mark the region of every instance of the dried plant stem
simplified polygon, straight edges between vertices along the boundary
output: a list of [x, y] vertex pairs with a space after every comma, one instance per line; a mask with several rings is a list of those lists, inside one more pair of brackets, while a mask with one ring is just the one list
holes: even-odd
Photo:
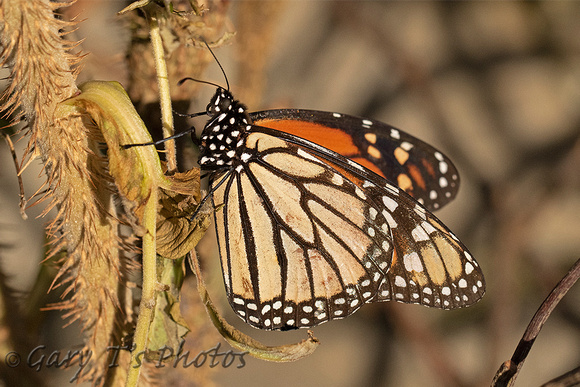
[[524, 362], [543, 326], [557, 305], [570, 289], [580, 278], [580, 260], [579, 258], [569, 271], [556, 286], [538, 309], [530, 322], [510, 360], [505, 361], [497, 372], [492, 383], [494, 387], [512, 386], [515, 382], [516, 378], [522, 367]]
[[[157, 191], [153, 190], [145, 208], [143, 222], [147, 231], [143, 237], [143, 275], [142, 292], [138, 318], [134, 336], [134, 348], [127, 376], [127, 386], [138, 386], [139, 378], [141, 368], [138, 363], [137, 356], [146, 352], [150, 328], [154, 315], [157, 291], [156, 286], [157, 275], [156, 266], [156, 227], [157, 205]], [[159, 92], [163, 137], [170, 137], [173, 133], [173, 120], [168, 73], [158, 19], [156, 15], [149, 16], [150, 36], [155, 63]], [[177, 171], [176, 147], [172, 140], [165, 143], [167, 166], [170, 172]]]
[[52, 246], [49, 257], [65, 249], [62, 265], [52, 288], [61, 287], [64, 301], [52, 307], [63, 311], [70, 322], [79, 320], [86, 336], [84, 349], [95, 354], [79, 379], [92, 379], [96, 386], [105, 383], [107, 376], [107, 347], [122, 335], [124, 304], [120, 297], [126, 289], [120, 284], [126, 271], [126, 262], [119, 250], [118, 222], [115, 212], [113, 192], [106, 162], [101, 155], [99, 133], [87, 125], [76, 111], [58, 104], [78, 93], [76, 77], [82, 56], [69, 52], [77, 43], [64, 40], [62, 35], [75, 25], [55, 17], [54, 11], [65, 4], [41, 0], [1, 0], [0, 5], [0, 35], [2, 51], [0, 63], [10, 69], [8, 87], [4, 94], [2, 109], [8, 115], [19, 113], [15, 118], [27, 120], [29, 140], [27, 154], [40, 155], [47, 177], [47, 192], [44, 198], [50, 201], [44, 213], [55, 207], [59, 210], [55, 221], [49, 225], [47, 233], [51, 239]]
[[141, 367], [137, 361], [137, 356], [144, 354], [146, 349], [150, 327], [154, 314], [156, 299], [156, 282], [157, 278], [156, 271], [156, 224], [158, 195], [156, 190], [153, 190], [144, 210], [143, 225], [147, 231], [143, 237], [143, 273], [142, 294], [137, 323], [134, 336], [134, 342], [135, 346], [132, 354], [131, 361], [128, 371], [126, 386], [137, 386], [138, 384]]
[[580, 367], [577, 367], [556, 378], [555, 378], [548, 382], [543, 384], [541, 387], [562, 387], [575, 386], [580, 385]]
[[18, 181], [20, 194], [19, 195], [20, 201], [19, 199], [19, 204], [21, 216], [24, 221], [28, 219], [26, 212], [27, 200], [24, 192], [24, 188], [21, 175], [22, 170], [18, 162], [16, 152], [12, 141], [9, 135], [5, 133], [4, 136], [12, 155], [15, 167], [17, 173], [17, 177]]
[[[150, 36], [155, 63], [158, 84], [163, 136], [165, 138], [170, 137], [173, 133], [173, 120], [171, 98], [167, 65], [165, 59], [165, 53], [158, 19], [156, 15], [151, 15], [149, 20], [150, 28]], [[164, 143], [166, 155], [168, 170], [172, 172], [177, 170], [177, 163], [175, 141], [168, 141]]]

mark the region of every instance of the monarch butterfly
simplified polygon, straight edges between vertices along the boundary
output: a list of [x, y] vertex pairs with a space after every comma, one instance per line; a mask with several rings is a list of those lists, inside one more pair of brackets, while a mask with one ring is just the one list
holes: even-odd
[[485, 290], [483, 274], [467, 249], [447, 227], [425, 208], [437, 209], [453, 198], [458, 189], [458, 174], [450, 160], [427, 144], [387, 124], [341, 114], [304, 110], [273, 110], [249, 114], [246, 109], [228, 90], [219, 87], [206, 109], [210, 119], [202, 131], [199, 163], [202, 170], [209, 171], [209, 196], [212, 200], [224, 281], [229, 302], [236, 314], [253, 327], [269, 330], [282, 330], [311, 327], [327, 321], [346, 317], [368, 302], [393, 300], [447, 309], [469, 306], [481, 298]]
[[466, 248], [450, 230], [430, 212], [445, 205], [456, 196], [459, 183], [458, 173], [449, 159], [431, 146], [402, 131], [383, 123], [341, 114], [307, 110], [273, 110], [251, 113], [230, 92], [219, 85], [205, 111], [191, 116], [206, 114], [210, 116], [200, 136], [200, 168], [209, 173], [209, 192], [200, 205], [211, 199], [224, 281], [228, 300], [235, 313], [253, 327], [268, 330], [284, 330], [312, 327], [330, 320], [344, 318], [358, 310], [364, 303], [392, 300], [447, 309], [465, 307], [477, 302], [486, 290], [481, 270]]

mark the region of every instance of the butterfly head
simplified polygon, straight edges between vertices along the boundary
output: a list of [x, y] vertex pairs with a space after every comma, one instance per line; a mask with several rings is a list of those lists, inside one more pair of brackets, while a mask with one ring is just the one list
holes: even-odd
[[221, 87], [218, 87], [214, 95], [207, 106], [206, 111], [209, 116], [214, 116], [218, 114], [226, 113], [232, 110], [234, 102], [235, 102], [233, 96], [230, 91], [226, 90]]
[[243, 134], [251, 124], [251, 120], [244, 105], [235, 100], [230, 91], [220, 87], [219, 86], [207, 107], [206, 112], [211, 117], [204, 129], [201, 136], [200, 156], [199, 163], [202, 168], [215, 170], [231, 166], [237, 154], [237, 148], [239, 140]]

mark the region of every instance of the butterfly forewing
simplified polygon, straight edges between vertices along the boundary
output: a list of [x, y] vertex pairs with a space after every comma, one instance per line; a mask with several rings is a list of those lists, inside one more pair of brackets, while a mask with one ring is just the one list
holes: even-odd
[[396, 128], [381, 122], [342, 114], [308, 110], [283, 109], [250, 113], [255, 125], [271, 128], [303, 138], [332, 150], [348, 158], [373, 171], [404, 190], [430, 210], [436, 210], [444, 206], [456, 196], [459, 186], [459, 176], [453, 164], [446, 156], [430, 145]]
[[376, 201], [384, 204], [385, 215], [390, 225], [394, 254], [385, 286], [378, 295], [379, 300], [394, 300], [406, 303], [414, 303], [446, 309], [458, 308], [468, 306], [476, 302], [482, 297], [485, 290], [483, 276], [477, 264], [472, 258], [467, 249], [435, 216], [426, 211], [424, 207], [410, 199], [405, 193], [395, 187], [384, 188], [371, 182], [366, 193]]
[[[240, 145], [244, 162], [234, 163], [225, 183], [214, 191], [214, 206], [221, 209], [216, 212], [216, 225], [228, 298], [234, 310], [251, 325], [265, 329], [287, 329], [313, 326], [331, 319], [343, 318], [357, 310], [365, 302], [394, 299], [398, 301], [447, 308], [469, 305], [481, 296], [483, 284], [465, 298], [460, 286], [462, 282], [477, 283], [465, 275], [468, 255], [464, 255], [465, 248], [456, 241], [442, 224], [402, 191], [356, 164], [322, 147], [290, 135], [283, 137], [271, 130], [254, 126]], [[212, 180], [221, 181], [221, 175]]]
[[[384, 240], [382, 246], [387, 249], [387, 243], [391, 242], [394, 247], [394, 253], [388, 273], [377, 294], [377, 300], [394, 300], [407, 303], [415, 303], [447, 309], [462, 307], [475, 303], [483, 296], [485, 289], [483, 274], [467, 249], [443, 223], [405, 192], [382, 179], [375, 174], [346, 158], [320, 146], [290, 135], [278, 134], [278, 136], [301, 146], [305, 152], [322, 159], [324, 163], [338, 171], [358, 186], [358, 195], [364, 197], [369, 207], [369, 215], [382, 230], [390, 229], [390, 240]], [[375, 235], [377, 230], [369, 228], [367, 232], [371, 235]], [[377, 222], [384, 219], [386, 223]]]

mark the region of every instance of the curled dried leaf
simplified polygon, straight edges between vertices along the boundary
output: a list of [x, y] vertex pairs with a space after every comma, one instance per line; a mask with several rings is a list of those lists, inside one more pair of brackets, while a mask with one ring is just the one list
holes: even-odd
[[169, 187], [162, 189], [160, 197], [160, 207], [157, 222], [157, 253], [166, 258], [176, 259], [184, 256], [195, 247], [209, 226], [209, 214], [202, 214], [192, 221], [191, 217], [196, 209], [200, 200], [199, 179], [199, 169], [193, 169], [183, 173], [177, 173], [169, 177]]
[[64, 103], [79, 108], [90, 115], [102, 132], [108, 147], [109, 168], [119, 191], [124, 199], [123, 203], [128, 214], [133, 221], [136, 231], [143, 236], [143, 209], [153, 190], [159, 190], [159, 203], [157, 225], [157, 253], [164, 257], [174, 259], [182, 257], [194, 247], [210, 225], [207, 215], [198, 222], [192, 222], [191, 217], [200, 199], [199, 180], [199, 168], [169, 176], [165, 176], [155, 148], [151, 146], [132, 147], [124, 150], [123, 145], [132, 144], [147, 143], [151, 141], [150, 135], [122, 86], [116, 82], [91, 81], [80, 86], [81, 94]]
[[157, 190], [158, 185], [169, 184], [162, 170], [160, 161], [155, 148], [151, 146], [135, 147], [125, 150], [122, 145], [138, 143], [146, 143], [151, 141], [150, 135], [122, 86], [117, 82], [91, 81], [80, 86], [81, 94], [62, 103], [81, 109], [79, 113], [87, 113], [97, 125], [101, 131], [108, 148], [109, 170], [119, 191], [124, 199], [123, 203], [128, 214], [132, 215], [136, 225], [142, 225], [143, 207], [150, 196], [152, 190]]
[[181, 315], [180, 306], [180, 292], [184, 277], [183, 259], [173, 260], [157, 257], [158, 288], [156, 306], [147, 345], [150, 350], [155, 351], [162, 347], [169, 346], [173, 348], [177, 348], [182, 340], [189, 331], [187, 324]]

